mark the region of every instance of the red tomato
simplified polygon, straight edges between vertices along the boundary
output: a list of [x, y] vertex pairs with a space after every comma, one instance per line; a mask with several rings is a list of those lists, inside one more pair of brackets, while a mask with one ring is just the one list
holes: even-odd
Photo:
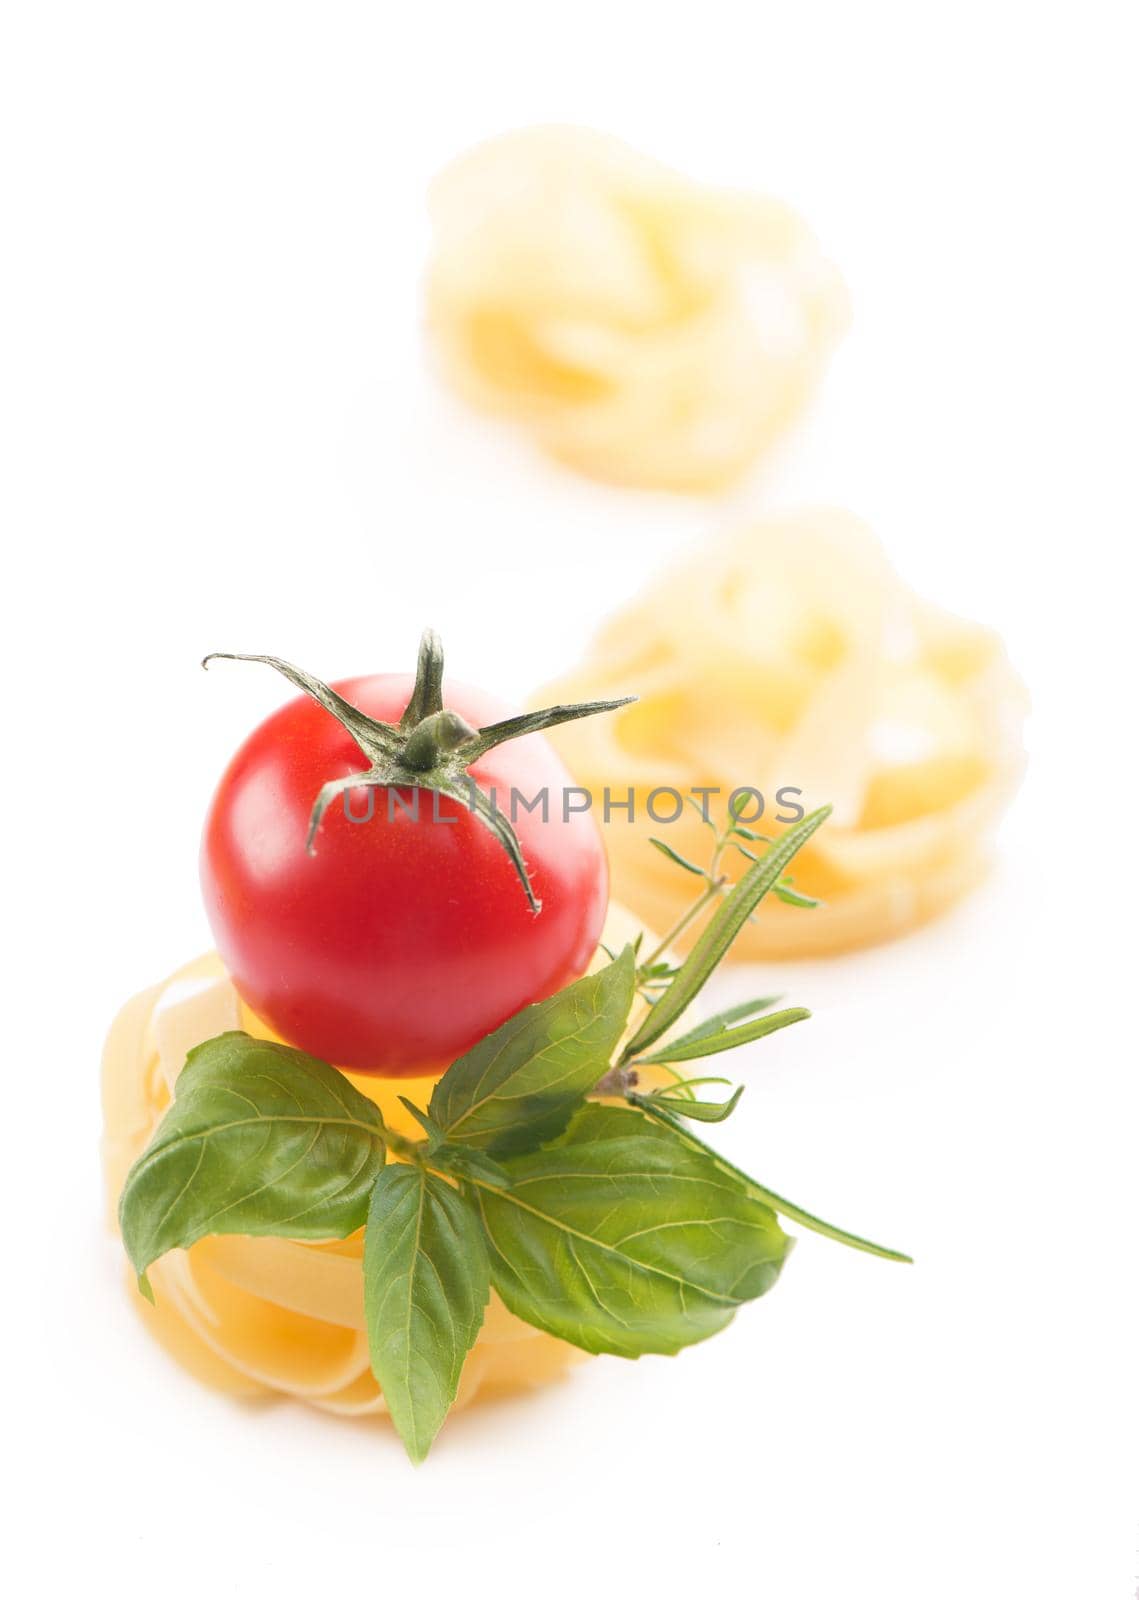
[[[606, 910], [608, 868], [593, 816], [578, 812], [563, 820], [563, 791], [572, 780], [540, 733], [497, 745], [470, 768], [470, 775], [509, 817], [512, 787], [531, 800], [543, 788], [549, 790], [549, 820], [518, 807], [512, 819], [542, 910], [534, 915], [507, 852], [481, 821], [460, 803], [420, 789], [418, 821], [397, 804], [389, 821], [388, 789], [353, 788], [346, 798], [353, 815], [372, 820], [352, 823], [339, 802], [328, 806], [311, 856], [304, 847], [313, 803], [323, 783], [365, 769], [368, 763], [344, 726], [314, 701], [300, 696], [259, 725], [238, 751], [221, 780], [206, 821], [200, 872], [206, 909], [221, 957], [245, 1002], [283, 1039], [321, 1058], [354, 1071], [402, 1076], [435, 1073], [526, 1004], [542, 999], [582, 974], [596, 950]], [[413, 687], [410, 675], [382, 675], [346, 680], [334, 686], [343, 697], [374, 718], [398, 723]], [[478, 728], [506, 714], [480, 691], [447, 682], [446, 705]], [[411, 790], [394, 791], [411, 804]]]

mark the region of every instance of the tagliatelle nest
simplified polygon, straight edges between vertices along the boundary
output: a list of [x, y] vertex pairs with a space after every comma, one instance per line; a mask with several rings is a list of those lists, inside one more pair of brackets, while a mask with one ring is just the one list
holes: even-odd
[[[755, 797], [740, 797], [751, 828], [777, 834], [792, 805], [834, 804], [834, 816], [794, 861], [794, 888], [826, 903], [807, 911], [768, 900], [731, 951], [736, 959], [787, 957], [838, 951], [895, 936], [942, 911], [984, 875], [997, 822], [1021, 778], [1026, 694], [996, 634], [922, 602], [905, 587], [864, 525], [836, 511], [774, 517], [707, 546], [607, 623], [583, 666], [545, 692], [547, 698], [582, 699], [635, 691], [640, 700], [606, 717], [566, 725], [552, 735], [580, 785], [590, 790], [600, 815], [606, 786], [616, 802], [635, 790], [636, 818], [614, 807], [605, 833], [616, 894], [648, 922], [668, 927], [691, 901], [693, 878], [645, 843], [651, 834], [703, 865], [711, 837], [691, 805], [673, 825], [652, 821], [645, 806], [653, 789], [719, 788], [707, 805], [720, 818], [734, 789], [757, 788], [766, 802], [760, 821]], [[723, 862], [735, 878], [749, 863], [740, 856]], [[781, 808], [776, 797], [784, 786], [802, 791]], [[660, 795], [654, 810], [667, 817], [676, 802]]]
[[435, 251], [428, 282], [428, 318], [448, 375], [467, 399], [529, 423], [548, 452], [585, 472], [615, 482], [683, 490], [715, 489], [745, 469], [802, 407], [848, 317], [845, 290], [800, 217], [776, 200], [699, 186], [614, 140], [585, 130], [555, 127], [516, 132], [478, 147], [452, 164], [433, 185]]
[[[370, 1366], [364, 1319], [361, 1231], [340, 1242], [302, 1243], [273, 1237], [211, 1236], [161, 1257], [148, 1271], [157, 1302], [153, 1307], [131, 1289], [131, 1298], [151, 1333], [197, 1378], [236, 1396], [287, 1395], [342, 1415], [384, 1414], [386, 1405]], [[128, 1170], [144, 1149], [171, 1100], [174, 1082], [191, 1047], [235, 1027], [264, 1038], [272, 1035], [241, 1003], [217, 956], [210, 953], [130, 1001], [118, 1015], [108, 1038], [103, 1059], [104, 1169], [110, 1213], [113, 1219]], [[492, 1291], [482, 1328], [464, 1369], [455, 1406], [462, 1407], [481, 1395], [526, 1389], [558, 1377], [585, 1353], [512, 1316]], [[426, 1104], [432, 1081], [351, 1076], [353, 1085], [380, 1105], [386, 1123], [410, 1137], [422, 1132], [396, 1097], [401, 1093]], [[618, 948], [640, 932], [640, 923], [614, 905], [605, 924], [605, 943]], [[634, 1008], [633, 1025], [644, 1011]]]

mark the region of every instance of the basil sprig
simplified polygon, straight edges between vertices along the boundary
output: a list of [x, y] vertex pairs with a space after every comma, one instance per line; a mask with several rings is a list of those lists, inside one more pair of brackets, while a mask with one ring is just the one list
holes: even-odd
[[[440, 1079], [426, 1109], [404, 1101], [425, 1136], [413, 1141], [386, 1126], [378, 1109], [334, 1068], [297, 1050], [230, 1032], [193, 1049], [177, 1082], [174, 1102], [127, 1178], [120, 1204], [121, 1233], [145, 1294], [151, 1262], [210, 1233], [271, 1234], [302, 1240], [340, 1238], [364, 1226], [364, 1304], [372, 1367], [411, 1459], [422, 1461], [456, 1396], [466, 1356], [477, 1338], [491, 1286], [516, 1316], [588, 1351], [629, 1357], [678, 1351], [723, 1329], [739, 1307], [774, 1285], [790, 1247], [780, 1214], [861, 1250], [908, 1259], [823, 1222], [751, 1179], [693, 1135], [688, 1121], [718, 1122], [732, 1112], [741, 1090], [719, 1104], [695, 1098], [696, 1087], [723, 1079], [682, 1080], [645, 1093], [638, 1088], [638, 1066], [684, 1062], [760, 1038], [807, 1016], [801, 1009], [769, 1012], [770, 998], [734, 1007], [676, 1038], [674, 1026], [767, 892], [785, 887], [784, 868], [827, 815], [824, 809], [787, 831], [726, 894], [714, 872], [702, 899], [721, 902], [682, 966], [628, 946], [601, 971], [518, 1013], [456, 1061]], [[651, 1003], [630, 1037], [629, 1015], [639, 990]]]

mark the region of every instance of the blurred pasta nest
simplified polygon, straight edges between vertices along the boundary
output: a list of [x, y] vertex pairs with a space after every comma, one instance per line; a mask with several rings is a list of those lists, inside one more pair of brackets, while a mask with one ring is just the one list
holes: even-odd
[[[742, 815], [760, 832], [782, 813], [776, 796], [782, 787], [801, 789], [803, 806], [832, 802], [834, 816], [795, 859], [794, 889], [826, 902], [810, 912], [769, 901], [733, 947], [735, 959], [787, 957], [833, 952], [895, 936], [942, 911], [977, 882], [985, 870], [996, 825], [1021, 776], [1026, 695], [997, 634], [925, 603], [906, 588], [865, 526], [838, 511], [816, 511], [770, 518], [705, 546], [609, 621], [582, 667], [543, 693], [542, 703], [636, 693], [639, 701], [608, 716], [568, 724], [551, 735], [601, 817], [605, 789], [615, 803], [605, 830], [615, 893], [649, 924], [667, 928], [691, 902], [693, 878], [645, 843], [652, 834], [697, 863], [706, 862], [710, 838], [693, 803], [669, 826], [652, 820], [646, 805], [653, 789], [717, 788], [706, 802], [713, 816], [724, 813], [732, 790], [756, 789], [765, 803], [759, 820], [757, 796], [740, 796]], [[734, 878], [749, 862], [729, 850], [723, 866]], [[657, 797], [657, 815], [670, 817], [677, 802]], [[632, 789], [634, 818], [621, 805]]]
[[744, 470], [803, 406], [847, 318], [846, 290], [800, 217], [779, 201], [697, 185], [612, 139], [586, 130], [552, 127], [516, 132], [482, 145], [458, 159], [437, 179], [431, 195], [436, 244], [428, 281], [428, 320], [451, 382], [472, 402], [527, 422], [550, 454], [596, 477], [628, 484], [684, 490], [715, 489]]
[[[387, 1406], [371, 1369], [364, 1319], [361, 1231], [345, 1239], [314, 1243], [271, 1237], [208, 1235], [186, 1250], [171, 1251], [148, 1269], [157, 1302], [152, 1306], [132, 1290], [129, 1298], [152, 1335], [195, 1377], [223, 1391], [239, 1396], [290, 1396], [328, 1412], [351, 1416], [384, 1414]], [[209, 953], [129, 1001], [112, 1024], [103, 1057], [103, 1164], [109, 1213], [113, 1221], [127, 1172], [146, 1146], [172, 1098], [175, 1082], [191, 1047], [237, 1027], [257, 1037], [273, 1036], [240, 1000], [217, 954]], [[493, 1291], [478, 1338], [465, 1364], [455, 1407], [461, 1408], [478, 1397], [525, 1390], [559, 1377], [586, 1354], [511, 1315]], [[352, 1076], [354, 1086], [378, 1104], [388, 1125], [413, 1138], [423, 1132], [398, 1099], [400, 1093], [426, 1105], [433, 1081]], [[611, 906], [605, 928], [605, 941], [619, 947], [641, 932], [641, 925], [620, 906]], [[633, 1010], [634, 1027], [644, 1006]], [[594, 967], [608, 958], [599, 951]]]

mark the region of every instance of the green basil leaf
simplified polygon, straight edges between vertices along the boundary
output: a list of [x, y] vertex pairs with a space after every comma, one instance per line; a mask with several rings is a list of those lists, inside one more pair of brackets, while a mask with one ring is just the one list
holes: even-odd
[[363, 1260], [365, 1312], [372, 1367], [395, 1425], [413, 1462], [423, 1461], [453, 1402], [466, 1356], [477, 1338], [490, 1292], [487, 1254], [478, 1219], [468, 1200], [441, 1179], [407, 1163], [386, 1167], [376, 1179], [367, 1220]]
[[290, 1047], [230, 1031], [192, 1049], [176, 1082], [175, 1097], [148, 1146], [129, 1172], [118, 1207], [122, 1237], [144, 1293], [153, 1298], [145, 1275], [150, 1264], [172, 1248], [185, 1248], [207, 1234], [277, 1235], [300, 1240], [343, 1238], [364, 1224], [371, 1188], [385, 1160], [380, 1111], [331, 1066]]
[[526, 1321], [587, 1350], [632, 1357], [647, 1353], [672, 1354], [723, 1329], [741, 1303], [761, 1295], [774, 1284], [790, 1244], [772, 1211], [663, 1126], [628, 1108], [591, 1104], [581, 1110], [565, 1136], [550, 1147], [505, 1161], [512, 1182], [508, 1191], [477, 1184], [474, 1194], [489, 1244], [492, 1282], [510, 1310]]
[[509, 1174], [503, 1166], [480, 1150], [442, 1142], [430, 1151], [430, 1162], [433, 1167], [459, 1179], [484, 1179], [492, 1184], [504, 1187], [509, 1186]]
[[626, 1025], [634, 994], [634, 957], [629, 947], [597, 974], [583, 978], [546, 1000], [526, 1007], [457, 1060], [435, 1086], [429, 1106], [430, 1115], [450, 1143], [467, 1145], [498, 1155], [535, 1148], [561, 1132], [580, 1103], [605, 1072]]
[[636, 1065], [684, 1062], [722, 1052], [755, 1040], [810, 1017], [810, 1011], [803, 1008], [788, 1008], [733, 1027], [698, 1036], [669, 1042], [654, 1052], [636, 1058]]
[[428, 1153], [436, 1149], [443, 1141], [444, 1136], [442, 1131], [429, 1115], [403, 1094], [398, 1096], [399, 1101], [420, 1126], [426, 1136], [425, 1147]]
[[798, 1223], [809, 1230], [852, 1248], [886, 1259], [912, 1264], [912, 1259], [909, 1255], [880, 1245], [828, 1223], [762, 1185], [711, 1149], [693, 1133], [679, 1123], [673, 1110], [663, 1106], [651, 1096], [636, 1096], [634, 1103], [662, 1126], [668, 1128], [692, 1150], [701, 1153], [724, 1175], [734, 1178], [755, 1198], [764, 1202], [776, 1213]]
[[660, 1000], [655, 1004], [622, 1054], [625, 1062], [664, 1035], [703, 986], [766, 893], [777, 883], [792, 858], [830, 814], [831, 806], [825, 806], [813, 812], [783, 834], [741, 878], [704, 929], [681, 968]]

